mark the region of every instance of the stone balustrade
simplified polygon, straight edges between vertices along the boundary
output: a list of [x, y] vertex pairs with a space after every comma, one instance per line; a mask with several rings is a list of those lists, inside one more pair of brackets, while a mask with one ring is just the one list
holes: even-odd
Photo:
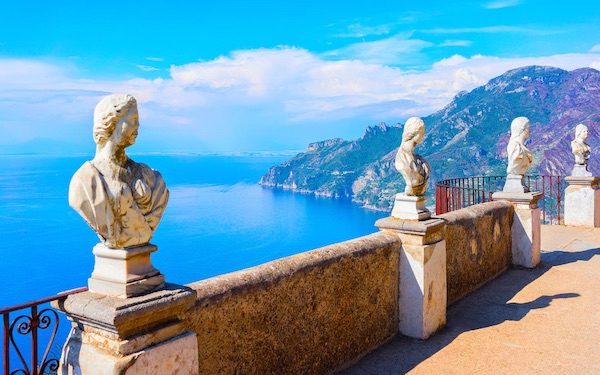
[[378, 233], [273, 261], [259, 266], [193, 283], [187, 286], [197, 291], [197, 303], [180, 318], [188, 330], [196, 333], [198, 340], [198, 354], [201, 374], [282, 374], [286, 373], [309, 374], [326, 373], [362, 355], [394, 336], [397, 330], [398, 301], [399, 237], [384, 233]]
[[[388, 230], [266, 263], [255, 267], [189, 284], [183, 288], [196, 293], [194, 302], [176, 313], [182, 329], [197, 340], [197, 350], [180, 352], [178, 361], [197, 364], [200, 374], [226, 373], [247, 374], [284, 373], [321, 374], [339, 369], [379, 346], [406, 328], [400, 323], [402, 311], [413, 314], [421, 312], [427, 319], [429, 293], [411, 295], [409, 301], [400, 291], [407, 286], [420, 284], [431, 285], [430, 275], [444, 274], [443, 312], [445, 321], [445, 305], [452, 303], [497, 276], [511, 264], [511, 236], [514, 208], [510, 202], [499, 201], [481, 204], [435, 217], [423, 232], [425, 255], [419, 267], [425, 270], [417, 281], [413, 262], [403, 255], [405, 245], [414, 250], [415, 245], [403, 244], [403, 235]], [[417, 228], [424, 223], [400, 224], [410, 236], [419, 236]], [[429, 262], [440, 250], [438, 243], [445, 238], [444, 261]], [[420, 327], [408, 327], [408, 332], [420, 332], [423, 322]], [[181, 354], [194, 352], [194, 358], [183, 358]], [[429, 330], [425, 329], [426, 337], [440, 327]], [[126, 337], [137, 337], [135, 332], [128, 332]], [[436, 270], [441, 264], [445, 269]]]
[[[401, 238], [389, 232], [381, 232], [353, 240], [328, 246], [247, 269], [186, 285], [197, 292], [196, 304], [180, 316], [187, 330], [196, 333], [198, 341], [198, 361], [201, 374], [222, 373], [262, 374], [267, 373], [288, 373], [321, 374], [340, 368], [387, 341], [398, 332], [399, 291]], [[446, 240], [448, 303], [453, 302], [489, 281], [506, 269], [511, 264], [511, 226], [513, 218], [513, 207], [509, 202], [490, 202], [439, 216], [447, 223], [444, 233]]]

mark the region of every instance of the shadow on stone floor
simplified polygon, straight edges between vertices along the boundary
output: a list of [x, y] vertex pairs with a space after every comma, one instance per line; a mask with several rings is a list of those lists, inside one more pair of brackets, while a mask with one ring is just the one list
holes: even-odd
[[398, 335], [389, 342], [376, 349], [351, 366], [336, 373], [342, 375], [371, 375], [404, 374], [412, 369], [442, 349], [463, 333], [497, 325], [507, 321], [521, 321], [532, 309], [542, 309], [549, 306], [554, 299], [575, 298], [581, 296], [576, 293], [567, 293], [540, 296], [534, 300], [524, 303], [507, 302], [529, 284], [543, 275], [553, 267], [583, 261], [587, 261], [596, 255], [600, 255], [600, 247], [577, 252], [557, 251], [542, 253], [541, 263], [535, 270], [511, 268], [494, 280], [450, 306], [447, 313], [447, 326], [431, 338], [425, 341]]

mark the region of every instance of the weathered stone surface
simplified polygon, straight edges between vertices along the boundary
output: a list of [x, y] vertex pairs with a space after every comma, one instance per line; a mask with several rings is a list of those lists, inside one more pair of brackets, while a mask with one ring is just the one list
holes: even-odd
[[403, 244], [400, 258], [399, 289], [399, 315], [398, 322], [399, 332], [407, 336], [422, 339], [426, 339], [445, 326], [446, 320], [447, 292], [446, 263], [446, 242], [442, 240], [435, 243], [426, 245], [417, 245]]
[[163, 287], [165, 278], [152, 264], [150, 259], [151, 253], [157, 251], [157, 246], [150, 244], [120, 249], [107, 248], [104, 244], [100, 243], [95, 246], [93, 250], [95, 257], [94, 270], [91, 277], [88, 281], [89, 290], [96, 293], [123, 298], [140, 295]]
[[110, 374], [121, 375], [148, 374], [185, 374], [194, 375], [198, 373], [197, 356], [197, 341], [195, 335], [188, 332], [177, 316], [190, 307], [194, 302], [196, 295], [194, 291], [184, 286], [167, 284], [164, 289], [143, 295], [126, 299], [121, 299], [88, 292], [71, 295], [65, 301], [53, 301], [53, 306], [66, 314], [73, 323], [71, 333], [63, 348], [59, 371], [61, 375], [73, 374], [98, 375]]
[[419, 221], [428, 219], [431, 217], [431, 213], [425, 206], [425, 201], [428, 196], [409, 196], [404, 193], [396, 194], [391, 216], [395, 218], [406, 220], [414, 220]]
[[524, 175], [513, 175], [509, 174], [506, 178], [505, 184], [503, 188], [503, 192], [510, 193], [526, 193], [530, 191], [529, 187], [524, 184]]
[[598, 186], [600, 179], [596, 177], [574, 176], [570, 176], [565, 178], [569, 184], [565, 191], [565, 225], [587, 227], [600, 227], [600, 190]]
[[398, 235], [402, 242], [400, 261], [399, 288], [399, 332], [407, 336], [422, 339], [426, 339], [445, 325], [446, 321], [447, 291], [446, 268], [446, 245], [444, 237], [445, 220], [436, 218], [416, 222], [389, 217], [378, 220], [376, 224], [380, 229]]
[[74, 328], [71, 332], [61, 360], [61, 367], [58, 373], [62, 375], [159, 375], [198, 375], [197, 340], [195, 334], [188, 332], [156, 345], [151, 346], [137, 352], [124, 356], [116, 354], [96, 345], [86, 345], [85, 332], [81, 332], [78, 328]]
[[189, 284], [198, 294], [197, 304], [182, 317], [187, 328], [198, 335], [200, 374], [320, 374], [327, 373], [381, 344], [396, 333], [398, 316], [398, 274], [400, 242], [397, 236], [384, 233], [371, 235], [278, 260], [248, 269]]
[[379, 229], [402, 234], [402, 240], [403, 244], [428, 244], [437, 242], [443, 239], [443, 230], [445, 223], [444, 219], [437, 218], [421, 221], [409, 221], [391, 217], [388, 217], [377, 220], [375, 224]]
[[536, 192], [518, 193], [520, 192], [508, 192], [502, 191], [493, 193], [492, 198], [495, 201], [508, 201], [514, 204], [524, 206], [521, 208], [528, 208], [533, 209], [538, 207], [538, 203], [539, 199], [543, 197], [543, 194]]
[[194, 301], [195, 293], [191, 289], [178, 285], [167, 283], [164, 289], [141, 296], [125, 299], [121, 299], [90, 292], [79, 293], [70, 296], [63, 301], [52, 302], [53, 306], [66, 314], [72, 320], [78, 323], [95, 328], [105, 332], [115, 334], [122, 339], [145, 333], [157, 327], [177, 320], [177, 315]]
[[506, 201], [499, 201], [480, 204], [459, 210], [440, 215], [447, 222], [446, 229], [448, 304], [450, 305], [500, 274], [511, 264], [511, 229], [514, 211], [512, 204]]

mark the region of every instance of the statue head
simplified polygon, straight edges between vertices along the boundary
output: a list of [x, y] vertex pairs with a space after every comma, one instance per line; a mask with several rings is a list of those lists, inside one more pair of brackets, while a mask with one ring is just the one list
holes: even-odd
[[[104, 97], [97, 105], [94, 111], [94, 116], [93, 135], [95, 143], [100, 146], [104, 145], [108, 139], [112, 136], [119, 122], [127, 116], [135, 117], [133, 120], [137, 122], [137, 101], [132, 95], [126, 94], [115, 94]], [[137, 135], [137, 129], [131, 131], [131, 132]]]
[[517, 117], [512, 121], [511, 126], [511, 139], [522, 137], [524, 139], [528, 137], [530, 129], [530, 124], [529, 120], [525, 117]]
[[588, 135], [588, 127], [583, 124], [578, 124], [575, 129], [575, 135], [577, 139], [582, 139], [580, 140], [585, 141], [587, 139]]
[[402, 144], [411, 140], [414, 140], [415, 144], [419, 144], [422, 140], [424, 135], [425, 126], [424, 122], [421, 118], [417, 117], [410, 117], [406, 122], [404, 126], [402, 137]]

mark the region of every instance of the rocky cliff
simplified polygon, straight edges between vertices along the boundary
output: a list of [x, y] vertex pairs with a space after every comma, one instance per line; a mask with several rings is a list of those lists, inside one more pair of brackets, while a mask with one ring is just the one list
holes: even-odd
[[[591, 131], [587, 142], [598, 151], [600, 128], [600, 72], [590, 68], [567, 71], [551, 67], [531, 66], [509, 71], [470, 92], [461, 92], [445, 108], [425, 118], [426, 132], [423, 143], [417, 147], [416, 152], [426, 156], [432, 167], [429, 192], [432, 196], [435, 181], [446, 178], [479, 175], [504, 175], [506, 166], [506, 147], [510, 134], [510, 122], [517, 116], [527, 116], [531, 123], [531, 148], [535, 159], [530, 169], [530, 173], [555, 174], [570, 173], [574, 160], [570, 150], [570, 142], [573, 138], [575, 125], [585, 123]], [[258, 182], [264, 186], [278, 187], [330, 197], [350, 197], [358, 203], [367, 207], [388, 210], [391, 206], [394, 194], [403, 190], [404, 181], [393, 165], [396, 150], [401, 141], [402, 127], [400, 123], [390, 126], [383, 124], [368, 127], [362, 137], [353, 141], [336, 139], [310, 144], [307, 151], [269, 170]], [[590, 167], [595, 173], [600, 173], [600, 158], [591, 157]]]

